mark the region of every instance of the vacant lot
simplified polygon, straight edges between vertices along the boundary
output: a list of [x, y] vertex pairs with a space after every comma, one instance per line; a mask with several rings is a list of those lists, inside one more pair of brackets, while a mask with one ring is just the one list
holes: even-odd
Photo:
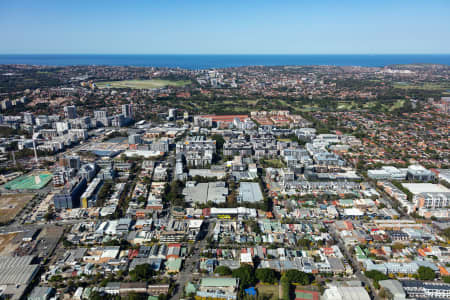
[[0, 256], [2, 256], [9, 255], [13, 250], [14, 252], [14, 243], [12, 242], [17, 233], [10, 233], [8, 234], [4, 234], [0, 235]]
[[181, 87], [185, 86], [191, 83], [191, 81], [185, 81], [181, 80], [177, 81], [154, 79], [152, 80], [129, 80], [119, 81], [101, 82], [97, 82], [96, 85], [100, 88], [124, 88], [141, 89], [145, 89], [160, 88], [168, 86]]
[[269, 299], [273, 300], [277, 300], [282, 297], [279, 294], [279, 286], [277, 285], [271, 285], [261, 284], [257, 284], [256, 289], [257, 287], [258, 293], [259, 295], [267, 297], [271, 297]]
[[7, 195], [9, 194], [0, 195], [0, 223], [6, 223], [14, 219], [16, 216], [34, 196], [33, 194], [15, 194]]

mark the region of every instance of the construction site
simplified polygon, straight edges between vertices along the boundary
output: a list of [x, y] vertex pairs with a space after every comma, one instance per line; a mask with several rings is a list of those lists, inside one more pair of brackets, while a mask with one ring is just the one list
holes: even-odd
[[34, 172], [29, 174], [18, 177], [8, 182], [1, 187], [7, 190], [22, 191], [31, 190], [38, 190], [42, 188], [48, 184], [52, 178], [52, 174], [49, 172]]

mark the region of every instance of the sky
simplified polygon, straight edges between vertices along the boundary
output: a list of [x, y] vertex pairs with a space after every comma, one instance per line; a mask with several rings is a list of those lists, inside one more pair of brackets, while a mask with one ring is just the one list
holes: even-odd
[[68, 1], [26, 0], [0, 0], [0, 54], [434, 54], [450, 54], [450, 0], [444, 0], [295, 0], [291, 1], [241, 0], [131, 0], [127, 1], [79, 0]]

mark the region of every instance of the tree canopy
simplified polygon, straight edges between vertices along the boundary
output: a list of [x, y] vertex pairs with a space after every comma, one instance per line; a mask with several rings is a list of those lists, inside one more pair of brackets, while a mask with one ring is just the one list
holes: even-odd
[[278, 274], [273, 269], [267, 268], [259, 268], [261, 269], [257, 269], [255, 273], [257, 279], [261, 282], [265, 283], [269, 283], [273, 284], [277, 282], [278, 280]]
[[294, 270], [288, 270], [284, 275], [289, 282], [292, 283], [298, 283], [304, 285], [308, 285], [314, 280], [313, 276], [307, 273], [292, 269]]
[[129, 274], [132, 281], [148, 281], [149, 278], [153, 276], [155, 272], [153, 270], [149, 264], [143, 264], [135, 267]]
[[232, 271], [232, 276], [240, 279], [240, 287], [242, 288], [246, 288], [252, 286], [256, 284], [257, 280], [254, 273], [253, 267], [249, 265], [245, 264], [244, 263], [241, 267]]
[[232, 273], [231, 269], [229, 267], [225, 266], [218, 266], [214, 271], [214, 273], [218, 274], [222, 276], [231, 275]]
[[383, 273], [379, 271], [375, 270], [371, 270], [373, 271], [367, 271], [365, 272], [365, 276], [371, 279], [378, 281], [382, 280], [386, 280], [390, 278], [389, 277]]
[[431, 268], [423, 266], [420, 266], [417, 273], [420, 280], [434, 280], [436, 277], [436, 273]]

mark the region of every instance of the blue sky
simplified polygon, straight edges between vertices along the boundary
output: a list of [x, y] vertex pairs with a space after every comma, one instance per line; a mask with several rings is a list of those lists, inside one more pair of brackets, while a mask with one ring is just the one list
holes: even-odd
[[145, 0], [115, 1], [91, 0], [57, 1], [35, 0], [0, 0], [0, 53], [7, 54], [23, 53], [156, 54], [357, 54], [450, 53], [450, 0], [444, 0], [362, 0], [358, 1], [342, 0], [299, 0], [293, 1], [235, 0]]

